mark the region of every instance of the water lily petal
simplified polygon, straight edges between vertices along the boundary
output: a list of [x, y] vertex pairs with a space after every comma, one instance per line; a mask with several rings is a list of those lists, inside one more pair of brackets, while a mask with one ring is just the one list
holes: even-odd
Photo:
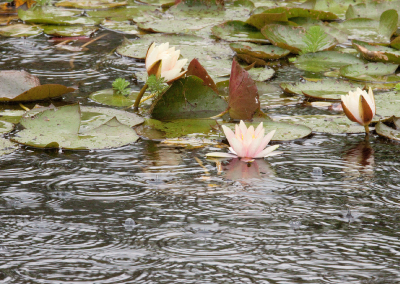
[[272, 152], [280, 146], [278, 145], [273, 145], [275, 146], [271, 146], [258, 153], [254, 158], [262, 158], [268, 156], [270, 156], [271, 151]]
[[237, 158], [237, 156], [236, 155], [222, 152], [214, 152], [210, 153], [207, 153], [206, 156], [209, 157], [213, 157], [230, 158]]
[[264, 150], [264, 149], [268, 144], [274, 135], [276, 131], [277, 130], [273, 130], [267, 134], [263, 139], [258, 148], [256, 151], [256, 155], [257, 154], [262, 151]]

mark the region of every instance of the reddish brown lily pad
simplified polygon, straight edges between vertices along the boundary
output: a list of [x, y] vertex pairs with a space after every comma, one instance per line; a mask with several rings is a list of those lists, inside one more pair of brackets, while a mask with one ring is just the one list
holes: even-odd
[[218, 94], [218, 90], [216, 85], [212, 78], [209, 75], [205, 68], [201, 65], [199, 61], [195, 58], [190, 63], [187, 69], [187, 73], [185, 74], [188, 76], [192, 75], [197, 77], [203, 80], [203, 84], [206, 86], [210, 87], [214, 92]]

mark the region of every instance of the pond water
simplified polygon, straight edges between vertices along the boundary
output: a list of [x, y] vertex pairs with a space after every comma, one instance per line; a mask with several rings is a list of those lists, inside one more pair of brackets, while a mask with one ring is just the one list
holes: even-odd
[[[366, 143], [363, 135], [337, 135], [315, 134], [307, 139], [281, 143], [282, 155], [256, 161], [250, 166], [237, 160], [225, 161], [218, 168], [213, 161], [205, 159], [205, 154], [215, 150], [211, 147], [188, 149], [165, 146], [157, 142], [142, 140], [119, 149], [96, 151], [72, 151], [40, 150], [24, 147], [11, 154], [0, 157], [0, 283], [400, 283], [400, 175], [399, 144], [373, 136]], [[60, 104], [78, 101], [84, 105], [99, 105], [87, 98], [91, 92], [110, 87], [116, 77], [130, 78], [133, 72], [143, 69], [144, 63], [116, 55], [112, 50], [124, 40], [122, 35], [112, 33], [90, 45], [90, 51], [74, 53], [48, 48], [54, 45], [44, 36], [22, 39], [0, 39], [0, 70], [25, 70], [39, 77], [42, 83], [57, 83], [79, 87], [79, 91], [54, 102]], [[291, 67], [284, 67], [278, 72], [274, 82], [300, 80], [301, 72]], [[298, 114], [302, 112], [294, 103], [288, 106], [270, 110], [271, 115]], [[19, 105], [1, 105], [2, 109], [19, 108]], [[30, 109], [35, 104], [26, 104]]]

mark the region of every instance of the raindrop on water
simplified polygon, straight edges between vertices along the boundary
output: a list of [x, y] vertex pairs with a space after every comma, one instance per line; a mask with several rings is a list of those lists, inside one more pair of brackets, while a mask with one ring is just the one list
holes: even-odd
[[312, 171], [311, 175], [315, 177], [322, 177], [323, 173], [322, 169], [319, 167], [313, 167], [313, 171]]

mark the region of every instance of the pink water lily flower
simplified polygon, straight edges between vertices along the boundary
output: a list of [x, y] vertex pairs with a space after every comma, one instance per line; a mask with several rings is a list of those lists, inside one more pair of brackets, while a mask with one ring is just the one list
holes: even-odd
[[178, 60], [180, 55], [180, 50], [175, 50], [175, 47], [169, 47], [169, 43], [163, 43], [158, 46], [153, 42], [150, 46], [148, 50], [146, 55], [145, 64], [148, 75], [155, 75], [163, 78], [169, 83], [182, 77], [186, 72], [181, 70], [185, 64], [189, 60], [185, 59]]
[[231, 147], [229, 149], [231, 153], [214, 152], [206, 154], [206, 156], [210, 157], [243, 158], [240, 160], [247, 162], [251, 161], [256, 158], [262, 158], [275, 155], [281, 154], [281, 152], [277, 152], [271, 153], [279, 147], [279, 145], [275, 145], [270, 147], [266, 147], [275, 133], [275, 129], [264, 136], [264, 130], [262, 121], [254, 131], [254, 126], [247, 128], [244, 122], [241, 120], [239, 125], [235, 125], [235, 133], [229, 128], [223, 125], [222, 127], [228, 141]]

